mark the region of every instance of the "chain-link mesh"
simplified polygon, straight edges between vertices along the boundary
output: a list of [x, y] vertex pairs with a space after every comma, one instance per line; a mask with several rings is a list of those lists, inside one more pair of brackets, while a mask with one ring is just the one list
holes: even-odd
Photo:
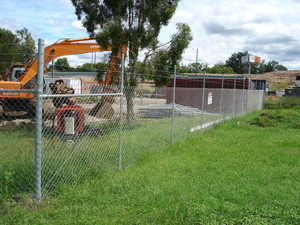
[[[52, 102], [53, 98], [45, 99], [46, 104], [43, 121], [43, 129], [42, 180], [42, 191], [43, 195], [47, 194], [51, 192], [61, 185], [72, 183], [77, 181], [84, 177], [87, 173], [108, 169], [114, 169], [118, 168], [118, 163], [120, 131], [120, 95], [112, 96], [102, 95], [96, 96], [82, 97], [76, 97], [75, 105], [65, 105], [59, 108], [55, 108]], [[115, 87], [110, 87], [114, 94], [120, 91]], [[58, 97], [54, 99], [57, 101], [65, 97]]]
[[[35, 135], [35, 117], [34, 119], [35, 106], [29, 101], [25, 101], [14, 99], [7, 100], [2, 100], [0, 107], [0, 134], [1, 138], [0, 153], [1, 162], [0, 163], [0, 199], [8, 199], [12, 198], [17, 199], [24, 195], [30, 194], [32, 197], [34, 184], [33, 185], [34, 177], [34, 157]], [[1, 95], [6, 94], [4, 91]], [[17, 96], [19, 93], [15, 93]]]
[[[42, 132], [41, 190], [43, 198], [54, 192], [62, 186], [79, 182], [93, 174], [108, 170], [114, 170], [128, 166], [138, 159], [152, 152], [158, 151], [171, 144], [183, 140], [216, 123], [263, 108], [263, 92], [252, 90], [245, 83], [245, 78], [238, 79], [234, 78], [208, 81], [203, 76], [201, 85], [195, 86], [175, 86], [171, 84], [163, 87], [156, 87], [149, 79], [154, 78], [148, 75], [136, 74], [138, 86], [130, 87], [126, 84], [123, 90], [120, 84], [113, 86], [104, 86], [95, 81], [95, 77], [90, 78], [84, 77], [45, 78], [44, 84], [43, 103]], [[33, 196], [35, 187], [35, 146], [36, 138], [35, 129], [36, 123], [35, 119], [36, 109], [35, 96], [30, 92], [26, 98], [5, 98], [1, 100], [0, 131], [1, 138], [0, 153], [0, 199], [5, 200], [22, 198], [26, 196]], [[70, 87], [74, 90], [73, 97], [56, 91], [52, 96], [54, 88], [50, 86], [59, 79], [64, 80], [60, 85], [65, 85]], [[118, 72], [117, 82], [120, 78], [121, 66], [117, 64]], [[133, 74], [125, 73], [125, 81]], [[165, 79], [174, 82], [173, 78], [169, 76]], [[9, 93], [0, 90], [2, 96]], [[188, 78], [176, 78], [177, 81]]]

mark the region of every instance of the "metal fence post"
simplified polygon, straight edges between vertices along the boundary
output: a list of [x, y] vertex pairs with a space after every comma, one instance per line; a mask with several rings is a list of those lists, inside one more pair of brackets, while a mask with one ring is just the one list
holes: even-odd
[[203, 119], [204, 109], [205, 95], [205, 89], [206, 75], [204, 74], [203, 80], [202, 95], [202, 99], [201, 114], [201, 129], [203, 125]]
[[243, 84], [242, 99], [242, 112], [241, 112], [243, 116], [244, 112], [244, 108], [245, 94], [245, 87], [244, 89], [245, 83], [245, 76], [243, 76]]
[[120, 123], [119, 140], [119, 157], [118, 168], [121, 169], [122, 167], [122, 151], [123, 133], [123, 101], [124, 83], [124, 53], [122, 53], [121, 72], [121, 86], [120, 90], [122, 94], [120, 97]]
[[39, 38], [38, 43], [38, 60], [37, 77], [36, 98], [36, 121], [35, 142], [35, 198], [37, 201], [41, 201], [42, 197], [41, 185], [42, 167], [42, 162], [41, 164], [42, 158], [42, 106], [43, 83], [43, 79], [44, 57], [44, 40]]
[[219, 116], [221, 117], [222, 110], [223, 104], [223, 98], [224, 84], [224, 75], [222, 75], [222, 85], [221, 90], [220, 103]]
[[[247, 112], [252, 112], [253, 110], [253, 91], [254, 91], [251, 87], [250, 92], [249, 107], [249, 111]], [[249, 80], [250, 82], [250, 77]]]
[[173, 98], [172, 113], [172, 119], [171, 134], [171, 144], [173, 144], [174, 136], [174, 131], [175, 115], [175, 103], [176, 99], [175, 94], [176, 96], [176, 64], [174, 68], [174, 73], [173, 88]]
[[247, 84], [247, 101], [246, 105], [247, 103], [246, 108], [246, 112], [249, 113], [249, 100], [250, 92], [252, 88], [252, 84], [251, 80], [247, 77], [246, 76]]
[[233, 106], [232, 110], [233, 112], [232, 113], [234, 118], [235, 110], [235, 99], [236, 95], [235, 97], [236, 93], [236, 75], [234, 78], [234, 85], [233, 100]]

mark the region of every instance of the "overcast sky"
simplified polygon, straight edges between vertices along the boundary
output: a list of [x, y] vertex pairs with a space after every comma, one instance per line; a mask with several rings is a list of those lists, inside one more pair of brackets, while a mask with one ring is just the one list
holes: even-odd
[[[198, 60], [202, 63], [207, 63], [211, 66], [218, 62], [225, 62], [234, 52], [247, 51], [251, 54], [258, 56], [268, 61], [273, 60], [277, 61], [290, 69], [300, 69], [300, 0], [188, 0], [181, 0], [174, 16], [167, 27], [162, 30], [160, 37], [160, 42], [166, 42], [175, 31], [175, 26], [177, 22], [182, 22], [186, 23], [191, 27], [193, 35], [193, 40], [184, 55], [183, 64], [195, 62], [197, 48], [198, 50]], [[51, 44], [61, 38], [77, 38], [88, 37], [88, 35], [82, 27], [75, 14], [70, 0], [0, 0], [0, 27], [14, 31], [26, 27], [32, 34], [34, 39], [42, 38], [46, 40], [46, 44]], [[69, 56], [69, 62], [74, 66], [86, 62], [90, 62], [90, 56], [81, 57], [75, 56]]]

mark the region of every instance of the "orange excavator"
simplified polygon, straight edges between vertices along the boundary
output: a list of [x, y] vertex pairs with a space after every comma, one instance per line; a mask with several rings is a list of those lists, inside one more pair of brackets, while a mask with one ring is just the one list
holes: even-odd
[[[2, 113], [14, 111], [26, 111], [30, 114], [34, 114], [34, 100], [35, 98], [33, 93], [23, 92], [14, 92], [14, 90], [33, 89], [36, 87], [37, 63], [37, 56], [32, 61], [25, 65], [14, 65], [11, 69], [9, 79], [8, 81], [0, 81], [0, 104]], [[49, 46], [45, 47], [44, 52], [44, 68], [46, 68], [47, 64], [58, 57], [69, 55], [81, 54], [93, 52], [108, 51], [113, 50], [111, 45], [104, 49], [95, 42], [89, 42], [95, 40], [94, 38], [83, 38], [81, 39], [61, 39]], [[103, 85], [110, 85], [114, 74], [116, 72], [117, 58], [121, 57], [122, 51], [126, 56], [127, 46], [123, 46], [117, 54], [110, 56], [109, 67]], [[74, 93], [71, 88], [67, 87], [60, 81], [51, 86], [52, 92], [60, 94], [64, 94], [63, 91], [67, 94]], [[11, 92], [1, 91], [1, 89], [8, 90], [12, 90]], [[58, 108], [61, 104], [56, 104]], [[59, 87], [65, 87], [63, 89]]]

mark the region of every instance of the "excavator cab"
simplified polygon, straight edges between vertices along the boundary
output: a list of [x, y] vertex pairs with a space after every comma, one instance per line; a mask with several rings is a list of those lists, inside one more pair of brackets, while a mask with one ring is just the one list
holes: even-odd
[[[84, 38], [80, 39], [62, 39], [44, 48], [44, 64], [45, 66], [50, 62], [55, 59], [62, 56], [80, 54], [103, 51], [112, 51], [112, 44], [104, 48], [100, 46], [95, 42], [87, 42], [95, 40], [94, 38]], [[9, 90], [34, 89], [36, 85], [36, 80], [38, 59], [36, 57], [26, 65], [18, 64], [13, 66], [10, 72], [10, 76], [7, 81], [0, 80], [0, 90], [2, 89]], [[0, 103], [7, 112], [7, 110], [14, 111], [20, 109], [29, 108], [28, 105], [35, 105], [34, 101], [35, 99], [33, 93], [25, 92], [16, 92], [12, 91], [0, 92]], [[118, 53], [110, 57], [109, 68], [105, 78], [104, 85], [106, 86], [110, 85], [117, 70], [116, 65], [116, 58], [121, 56], [122, 51], [125, 55], [127, 51], [127, 46], [123, 46]], [[71, 94], [75, 92], [72, 89], [67, 87], [63, 82], [59, 81], [51, 85], [52, 94]], [[106, 98], [103, 98], [93, 111], [93, 114], [99, 115], [98, 111], [101, 109], [112, 105], [111, 100]], [[73, 101], [66, 97], [62, 97], [61, 99], [54, 99], [54, 104], [58, 109], [64, 105], [62, 104], [70, 105], [74, 105]]]
[[18, 81], [19, 77], [21, 77], [25, 71], [25, 65], [17, 64], [18, 65], [13, 65], [11, 68], [9, 78], [10, 81]]

